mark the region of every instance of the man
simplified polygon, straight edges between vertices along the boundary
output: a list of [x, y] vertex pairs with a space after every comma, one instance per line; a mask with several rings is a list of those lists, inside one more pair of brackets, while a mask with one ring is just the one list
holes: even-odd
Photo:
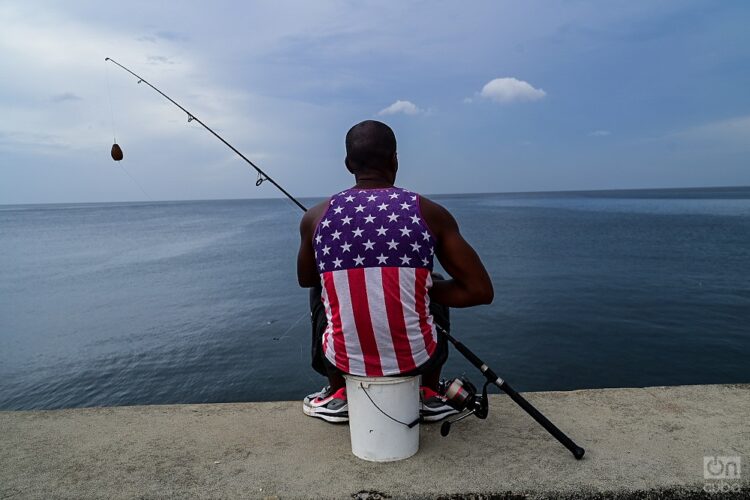
[[[300, 224], [301, 244], [298, 256], [297, 270], [300, 287], [311, 287], [311, 306], [313, 326], [313, 368], [328, 377], [329, 386], [304, 398], [303, 407], [305, 414], [332, 422], [348, 421], [344, 374], [368, 376], [422, 375], [422, 418], [428, 421], [437, 421], [454, 412], [439, 393], [440, 370], [447, 357], [447, 341], [435, 328], [436, 319], [447, 331], [447, 307], [467, 307], [492, 302], [494, 294], [490, 279], [478, 255], [460, 234], [457, 223], [445, 208], [415, 193], [394, 186], [398, 165], [395, 134], [385, 123], [368, 120], [353, 126], [346, 135], [346, 167], [355, 177], [355, 186], [343, 191], [307, 211]], [[432, 272], [434, 255], [450, 276], [447, 280], [433, 279]]]

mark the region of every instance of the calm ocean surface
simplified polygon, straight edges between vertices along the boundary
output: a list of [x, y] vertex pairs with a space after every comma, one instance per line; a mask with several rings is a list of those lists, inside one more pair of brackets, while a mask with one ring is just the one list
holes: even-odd
[[[306, 292], [296, 286], [295, 265], [299, 211], [284, 200], [0, 206], [0, 409], [60, 408], [85, 406], [299, 399], [324, 383], [309, 367], [310, 332]], [[457, 218], [467, 239], [477, 248], [493, 279], [496, 295], [493, 305], [453, 312], [453, 332], [520, 391], [683, 384], [750, 382], [750, 188], [717, 189], [436, 196]], [[481, 377], [453, 350], [445, 375], [467, 374], [477, 383]]]

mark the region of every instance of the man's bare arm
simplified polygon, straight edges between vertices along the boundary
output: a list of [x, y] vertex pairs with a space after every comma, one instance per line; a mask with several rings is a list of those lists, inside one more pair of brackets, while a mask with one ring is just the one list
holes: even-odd
[[430, 293], [431, 299], [449, 307], [466, 307], [491, 303], [494, 297], [494, 291], [489, 275], [476, 252], [460, 233], [457, 223], [451, 214], [442, 206], [422, 197], [421, 202], [421, 211], [429, 227], [436, 239], [436, 255], [440, 263], [452, 279], [434, 281]]
[[319, 204], [307, 211], [300, 222], [300, 245], [297, 262], [297, 272], [299, 285], [302, 287], [312, 287], [320, 284], [320, 278], [318, 273], [314, 255], [313, 243], [312, 242], [315, 229], [319, 221], [328, 205], [327, 201]]

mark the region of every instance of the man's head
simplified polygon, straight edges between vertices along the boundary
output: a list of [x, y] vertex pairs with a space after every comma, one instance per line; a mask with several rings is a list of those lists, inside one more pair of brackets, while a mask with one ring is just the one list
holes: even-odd
[[346, 135], [346, 158], [345, 163], [350, 172], [356, 175], [360, 175], [369, 171], [378, 172], [394, 175], [398, 167], [396, 152], [396, 139], [393, 130], [382, 122], [371, 120], [366, 120], [352, 127]]

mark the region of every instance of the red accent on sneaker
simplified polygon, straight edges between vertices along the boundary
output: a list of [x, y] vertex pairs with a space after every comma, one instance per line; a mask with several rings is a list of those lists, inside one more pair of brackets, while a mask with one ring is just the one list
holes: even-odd
[[346, 393], [346, 388], [342, 387], [334, 393], [328, 395], [324, 398], [317, 397], [310, 403], [313, 405], [318, 406], [326, 404], [330, 401], [334, 399], [338, 399], [346, 401], [347, 400]]
[[420, 389], [420, 393], [423, 401], [431, 398], [433, 397], [437, 397], [441, 399], [445, 399], [442, 396], [432, 389], [426, 386], [421, 386]]

